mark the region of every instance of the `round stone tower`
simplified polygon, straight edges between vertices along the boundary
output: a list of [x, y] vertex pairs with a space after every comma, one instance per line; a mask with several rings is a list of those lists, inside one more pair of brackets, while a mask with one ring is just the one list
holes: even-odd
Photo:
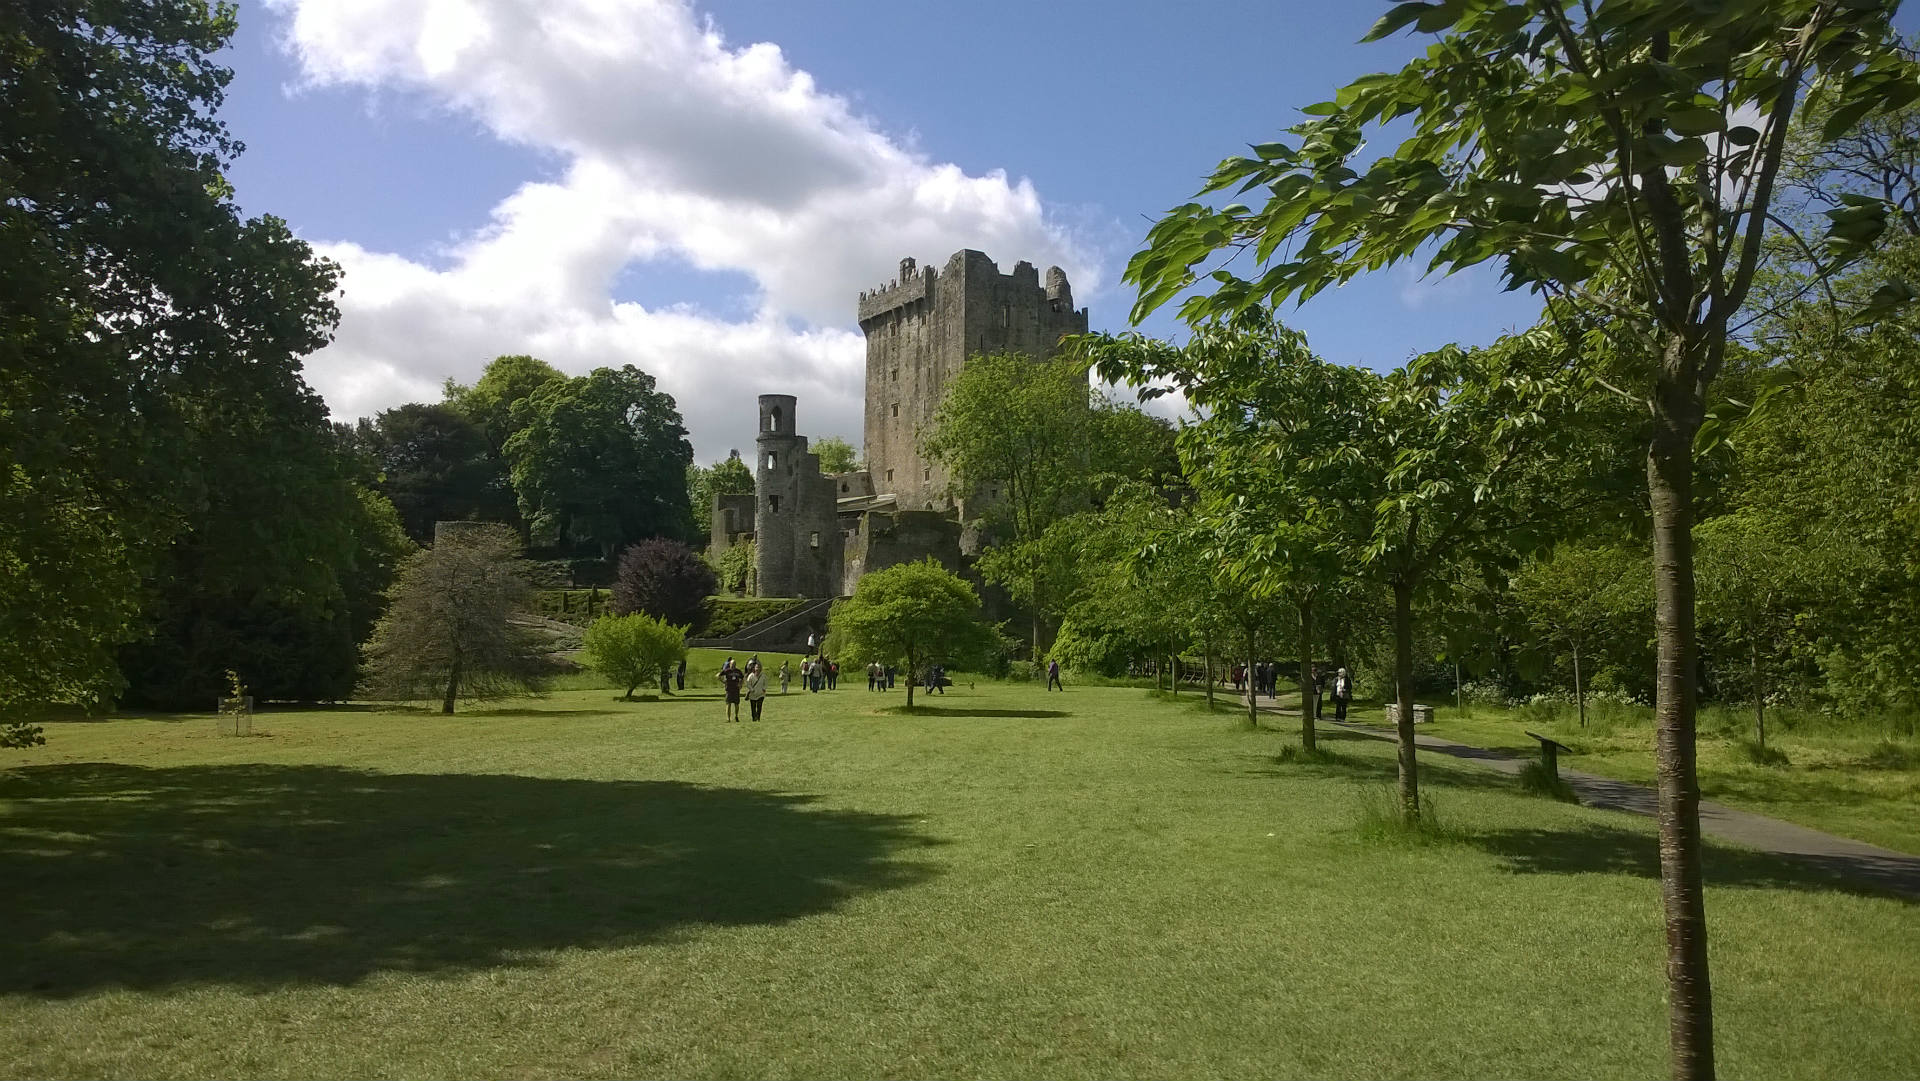
[[765, 394], [759, 396], [759, 426], [756, 442], [756, 497], [755, 522], [756, 566], [760, 595], [780, 597], [795, 595], [794, 569], [797, 531], [796, 520], [803, 510], [796, 480], [800, 454], [804, 453], [804, 442], [796, 435], [795, 400], [793, 395]]

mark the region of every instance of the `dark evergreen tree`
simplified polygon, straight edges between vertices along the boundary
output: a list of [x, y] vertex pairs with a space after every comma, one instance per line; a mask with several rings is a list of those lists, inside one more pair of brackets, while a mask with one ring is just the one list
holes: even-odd
[[689, 627], [688, 634], [698, 634], [709, 623], [708, 599], [718, 591], [718, 578], [711, 566], [684, 543], [664, 538], [654, 538], [628, 547], [621, 556], [611, 606], [615, 615], [640, 613]]

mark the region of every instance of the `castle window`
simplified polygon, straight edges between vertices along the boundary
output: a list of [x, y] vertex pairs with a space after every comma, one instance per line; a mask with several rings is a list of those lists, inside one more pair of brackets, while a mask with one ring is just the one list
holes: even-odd
[[888, 469], [886, 472], [886, 480], [890, 483], [892, 483], [894, 479], [894, 470]]
[[898, 403], [893, 403], [891, 406], [891, 416], [897, 418], [899, 415], [899, 407]]
[[923, 480], [930, 481], [931, 477], [931, 473], [930, 468], [923, 470]]
[[898, 381], [898, 367], [891, 369], [890, 376], [891, 381], [896, 382]]
[[777, 514], [779, 510], [779, 498], [776, 494], [769, 496], [769, 512], [772, 514]]
[[776, 452], [769, 451], [766, 456], [765, 468], [770, 471], [775, 469], [777, 464], [777, 457]]
[[810, 547], [817, 549], [820, 544], [820, 533], [816, 531], [810, 533]]
[[845, 494], [849, 492], [849, 485], [843, 482], [840, 487], [841, 494]]
[[781, 409], [777, 406], [770, 408], [767, 419], [767, 431], [775, 431], [779, 428], [781, 419]]

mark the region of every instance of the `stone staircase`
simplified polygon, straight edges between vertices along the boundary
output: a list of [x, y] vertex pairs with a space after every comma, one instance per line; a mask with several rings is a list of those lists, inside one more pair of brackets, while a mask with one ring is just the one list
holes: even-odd
[[745, 625], [727, 637], [690, 639], [688, 643], [691, 647], [730, 650], [740, 652], [783, 652], [802, 653], [806, 651], [806, 641], [810, 631], [824, 627], [828, 611], [836, 598], [818, 598], [764, 619]]

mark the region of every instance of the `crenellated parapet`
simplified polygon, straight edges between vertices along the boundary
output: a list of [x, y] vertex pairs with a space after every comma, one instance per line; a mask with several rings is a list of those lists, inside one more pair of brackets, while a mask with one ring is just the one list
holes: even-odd
[[915, 260], [910, 257], [902, 260], [901, 276], [873, 290], [860, 292], [858, 300], [858, 320], [864, 326], [873, 318], [929, 298], [934, 291], [937, 272], [931, 267], [916, 269]]

